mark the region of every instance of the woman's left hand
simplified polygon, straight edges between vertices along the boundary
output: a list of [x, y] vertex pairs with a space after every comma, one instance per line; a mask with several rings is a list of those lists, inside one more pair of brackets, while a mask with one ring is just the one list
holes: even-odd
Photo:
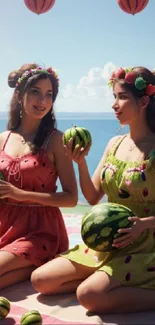
[[140, 235], [144, 230], [144, 225], [142, 221], [143, 220], [135, 216], [134, 217], [130, 217], [127, 219], [133, 222], [133, 224], [130, 228], [126, 228], [120, 229], [118, 231], [119, 234], [121, 234], [125, 233], [125, 235], [118, 238], [113, 241], [113, 247], [119, 248], [123, 248], [133, 243]]
[[23, 190], [16, 187], [10, 183], [3, 180], [0, 180], [0, 199], [10, 198], [13, 199], [17, 200], [21, 200], [21, 198]]

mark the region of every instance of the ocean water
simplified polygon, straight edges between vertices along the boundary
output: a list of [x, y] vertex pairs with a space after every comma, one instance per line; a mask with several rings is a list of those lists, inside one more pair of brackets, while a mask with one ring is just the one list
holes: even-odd
[[[108, 118], [104, 113], [100, 119], [99, 116], [92, 115], [95, 117], [88, 118], [83, 115], [76, 117], [74, 116], [65, 118], [60, 116], [57, 119], [57, 128], [64, 132], [68, 128], [72, 127], [72, 125], [75, 125], [87, 128], [90, 132], [92, 136], [92, 145], [89, 153], [87, 157], [86, 157], [89, 170], [91, 176], [92, 176], [103, 154], [105, 148], [110, 138], [116, 135], [121, 134], [125, 131], [121, 130], [117, 120], [112, 118]], [[78, 197], [80, 203], [86, 204], [86, 201], [82, 194], [79, 184], [78, 169], [76, 163], [74, 163], [75, 172], [78, 185]], [[0, 119], [0, 133], [6, 129], [7, 118], [3, 119]], [[58, 180], [57, 186], [58, 184], [58, 191], [62, 188]]]

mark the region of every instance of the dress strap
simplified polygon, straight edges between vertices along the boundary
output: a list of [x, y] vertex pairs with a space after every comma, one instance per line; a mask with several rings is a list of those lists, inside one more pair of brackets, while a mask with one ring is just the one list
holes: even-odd
[[2, 147], [2, 151], [4, 151], [5, 148], [10, 136], [12, 131], [9, 131], [6, 138]]
[[58, 130], [57, 129], [53, 129], [52, 131], [47, 137], [44, 143], [42, 148], [45, 150], [46, 150], [49, 142], [54, 133]]
[[110, 154], [114, 155], [114, 157], [119, 146], [127, 135], [122, 135], [124, 136], [121, 136], [118, 138], [117, 139], [114, 143], [111, 150], [110, 149]]

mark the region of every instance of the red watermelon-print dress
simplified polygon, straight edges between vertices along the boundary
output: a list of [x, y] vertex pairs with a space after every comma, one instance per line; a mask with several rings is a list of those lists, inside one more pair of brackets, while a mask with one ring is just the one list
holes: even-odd
[[[24, 203], [9, 199], [0, 200], [0, 250], [7, 251], [31, 261], [34, 265], [39, 266], [51, 259], [55, 257], [56, 254], [63, 252], [68, 248], [68, 238], [66, 229], [60, 209], [58, 207], [46, 206], [33, 203]], [[48, 193], [56, 192], [57, 173], [54, 164], [49, 159], [46, 152], [48, 141], [56, 130], [54, 130], [47, 139], [44, 145], [36, 155], [31, 153], [18, 158], [13, 158], [5, 152], [5, 147], [8, 140], [11, 135], [10, 131], [0, 153], [0, 170], [3, 173], [5, 180], [11, 183], [15, 186], [24, 190]]]

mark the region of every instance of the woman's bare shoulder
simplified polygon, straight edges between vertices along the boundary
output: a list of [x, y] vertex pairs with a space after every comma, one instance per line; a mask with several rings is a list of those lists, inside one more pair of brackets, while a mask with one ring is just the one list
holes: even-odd
[[53, 151], [57, 150], [56, 151], [62, 147], [63, 147], [63, 132], [57, 129], [53, 132], [51, 132], [51, 136], [49, 136], [49, 137], [47, 145], [47, 151]]
[[112, 137], [109, 141], [107, 145], [107, 150], [111, 150], [111, 149], [116, 142], [120, 139], [120, 140], [125, 136], [119, 135]]
[[9, 131], [5, 131], [1, 133], [0, 134], [0, 150], [1, 150], [6, 139], [9, 133]]

